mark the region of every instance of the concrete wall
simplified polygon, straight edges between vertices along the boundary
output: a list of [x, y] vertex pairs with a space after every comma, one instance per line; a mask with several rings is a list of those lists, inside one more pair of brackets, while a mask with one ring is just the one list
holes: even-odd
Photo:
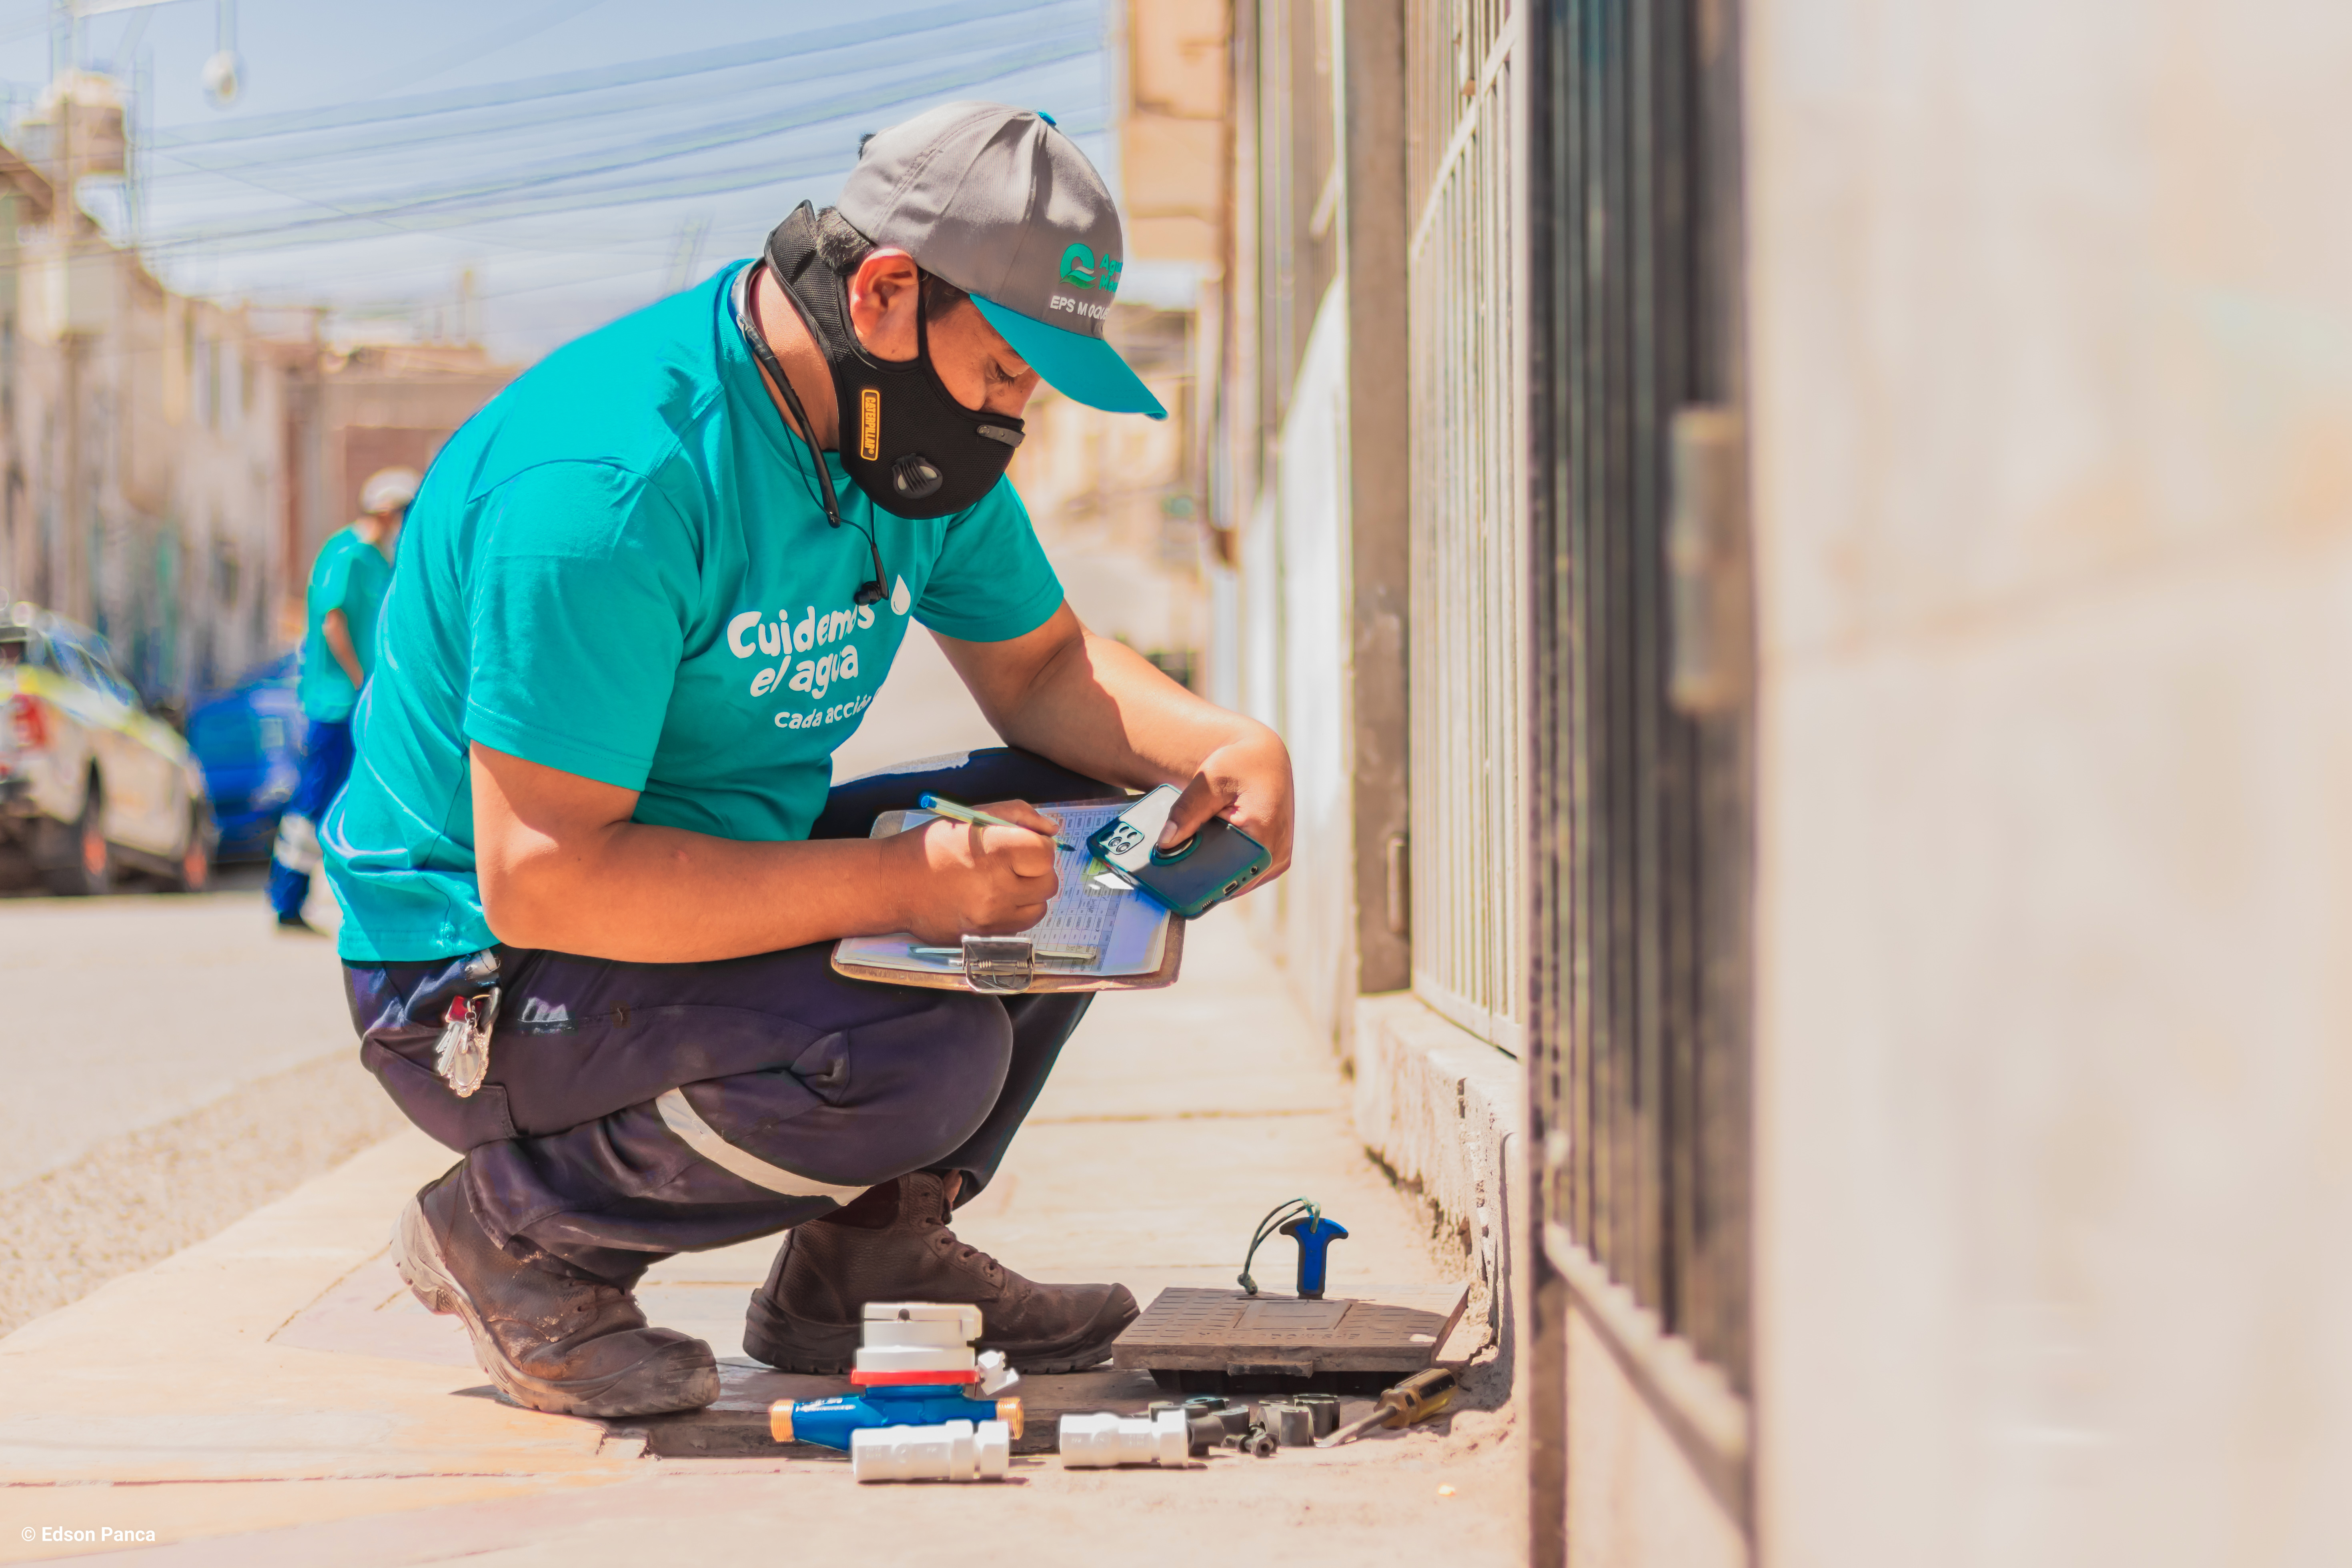
[[1273, 512], [1277, 613], [1271, 620], [1272, 647], [1246, 650], [1245, 659], [1275, 664], [1276, 709], [1264, 717], [1281, 731], [1292, 755], [1296, 797], [1293, 866], [1275, 888], [1282, 953], [1292, 988], [1323, 1037], [1339, 1041], [1349, 1026], [1355, 993], [1351, 716], [1353, 710], [1349, 665], [1348, 321], [1345, 284], [1333, 285], [1318, 312], [1282, 427]]
[[1566, 1319], [1567, 1494], [1566, 1562], [1575, 1568], [1744, 1568], [1751, 1560], [1738, 1517], [1710, 1491], [1659, 1408], [1658, 1396], [1645, 1393], [1637, 1367], [1591, 1312], [1579, 1309]]
[[1228, 8], [1223, 0], [1129, 0], [1124, 8], [1123, 83], [1126, 89], [1119, 139], [1121, 185], [1129, 247], [1134, 259], [1189, 261], [1214, 268], [1223, 262], [1229, 91]]
[[2352, 10], [2323, 0], [1952, 5], [1918, 0], [1759, 0], [1748, 11], [1750, 285], [1761, 677], [1759, 1501], [1764, 1562], [1832, 1568], [2341, 1563], [2352, 1444]]
[[1420, 1197], [1429, 1210], [1434, 1236], [1450, 1237], [1459, 1246], [1473, 1285], [1467, 1317], [1485, 1325], [1490, 1342], [1505, 1344], [1511, 1338], [1513, 1215], [1523, 1209], [1524, 1158], [1518, 1135], [1526, 1123], [1526, 1072], [1516, 1059], [1440, 1016], [1410, 992], [1359, 997], [1355, 1009], [1352, 1112], [1359, 1136], [1401, 1186]]

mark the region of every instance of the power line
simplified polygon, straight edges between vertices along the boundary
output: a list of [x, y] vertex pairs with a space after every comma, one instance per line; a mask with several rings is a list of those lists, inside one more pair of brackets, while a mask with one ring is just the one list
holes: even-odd
[[151, 145], [160, 150], [290, 135], [561, 97], [755, 65], [875, 42], [877, 20], [888, 22], [896, 40], [914, 32], [953, 26], [966, 22], [1050, 9], [1057, 0], [956, 0], [952, 3], [867, 18], [837, 26], [710, 48], [623, 66], [599, 68], [357, 104], [285, 112], [211, 125], [199, 124], [155, 131]]
[[[148, 137], [144, 149], [177, 166], [141, 184], [196, 223], [159, 236], [151, 206], [148, 249], [159, 261], [258, 300], [284, 301], [294, 289], [348, 311], [358, 294], [431, 270], [433, 256], [495, 255], [505, 287], [484, 290], [483, 300], [577, 295], [553, 306], [554, 318], [608, 311], [615, 300], [656, 294], [664, 274], [652, 231], [678, 221], [657, 209], [698, 210], [731, 248], [797, 185], [843, 174], [856, 161], [851, 132], [928, 102], [976, 95], [1051, 104], [1099, 92], [1092, 78], [1075, 94], [1069, 66], [1099, 55], [1098, 0], [958, 0], [782, 37], [616, 66], [180, 128]], [[1108, 110], [1102, 105], [1058, 117], [1064, 132], [1087, 138], [1107, 129]], [[415, 265], [384, 268], [393, 251], [414, 252]], [[756, 98], [815, 83], [777, 105]], [[555, 6], [543, 6], [520, 24], [543, 26]], [[583, 271], [551, 260], [563, 253], [593, 264]], [[226, 211], [234, 185], [255, 193]], [[582, 219], [599, 211], [616, 215], [600, 226]]]
[[[341, 216], [256, 225], [247, 229], [209, 232], [201, 243], [225, 246], [238, 241], [235, 248], [247, 252], [376, 237], [384, 227], [409, 234], [427, 234], [490, 222], [557, 214], [566, 215], [670, 200], [719, 195], [846, 172], [850, 161], [836, 154], [816, 154], [785, 165], [765, 160], [669, 181], [649, 188], [636, 180], [581, 191], [509, 197], [497, 203], [424, 214]], [[184, 248], [201, 242], [194, 237], [165, 238], [149, 248]], [[338, 234], [329, 226], [340, 223], [347, 226]]]
[[[846, 168], [855, 159], [847, 148], [809, 154], [780, 168], [774, 155], [715, 170], [660, 176], [656, 187], [646, 189], [647, 165], [772, 137], [856, 114], [883, 110], [1003, 77], [1012, 70], [1066, 61], [1095, 51], [1051, 44], [1015, 55], [977, 61], [918, 84], [839, 95], [808, 110], [740, 124], [729, 134], [670, 140], [635, 156], [615, 159], [604, 152], [505, 175], [493, 181], [421, 188], [353, 206], [338, 206], [288, 192], [275, 193], [329, 211], [305, 217], [257, 215], [155, 237], [149, 248], [168, 250], [249, 239], [315, 243], [339, 228], [363, 235], [385, 227], [447, 226], [447, 222], [478, 221], [493, 213], [512, 216], [715, 194]], [[1072, 134], [1092, 130], [1079, 119], [1068, 127]], [[583, 184], [612, 174], [626, 179]]]
[[[835, 80], [878, 69], [898, 72], [940, 58], [968, 58], [982, 51], [1036, 44], [1038, 32], [1033, 18], [1026, 16], [920, 30], [926, 35], [953, 32], [962, 36], [929, 38], [919, 46], [902, 38], [817, 53], [847, 58], [797, 58], [784, 63], [790, 68], [721, 89], [699, 80], [627, 104], [600, 100], [550, 111], [528, 97], [467, 113], [483, 116], [419, 128], [389, 142], [382, 126], [358, 127], [346, 135], [305, 136], [296, 147], [265, 146], [218, 154], [157, 142], [163, 155], [184, 167], [175, 177], [346, 157], [396, 153], [442, 142], [461, 140], [473, 142], [496, 134], [545, 131], [581, 119], [600, 120], [677, 106], [708, 113], [715, 99], [767, 91], [809, 80]], [[1066, 9], [1074, 0], [1046, 0], [1039, 10]]]
[[558, 26], [604, 4], [606, 0], [556, 0], [555, 4], [478, 35], [456, 48], [440, 50], [432, 56], [378, 76], [353, 89], [353, 97], [369, 98], [390, 89], [408, 86], [446, 73], [452, 68]]
[[[659, 137], [633, 139], [635, 152], [616, 160], [614, 148], [608, 146], [489, 176], [404, 193], [389, 199], [392, 205], [403, 207], [532, 186], [636, 167], [805, 130], [852, 115], [864, 114], [1095, 52], [1061, 44], [1032, 45], [977, 58], [963, 56], [955, 66], [910, 81], [903, 77], [798, 104], [786, 110], [698, 125], [687, 132]], [[280, 191], [293, 199], [316, 202], [318, 198]]]

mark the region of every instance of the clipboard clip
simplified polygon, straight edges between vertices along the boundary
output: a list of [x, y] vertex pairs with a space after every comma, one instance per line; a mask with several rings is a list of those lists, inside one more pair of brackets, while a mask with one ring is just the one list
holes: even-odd
[[992, 994], [1020, 994], [1029, 990], [1034, 974], [1035, 952], [1033, 940], [1026, 936], [984, 936], [966, 934], [961, 941], [965, 981], [974, 992]]

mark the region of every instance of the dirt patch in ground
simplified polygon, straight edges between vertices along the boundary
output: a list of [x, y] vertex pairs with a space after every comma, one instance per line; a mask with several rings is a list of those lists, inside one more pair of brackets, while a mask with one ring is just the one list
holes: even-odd
[[378, 1083], [348, 1055], [340, 1054], [242, 1087], [226, 1099], [170, 1121], [110, 1139], [71, 1163], [0, 1194], [0, 1335], [209, 1236], [406, 1125]]

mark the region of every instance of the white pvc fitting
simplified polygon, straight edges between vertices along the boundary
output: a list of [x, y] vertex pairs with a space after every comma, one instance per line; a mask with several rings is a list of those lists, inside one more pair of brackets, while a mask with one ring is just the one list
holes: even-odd
[[868, 1302], [863, 1309], [861, 1343], [870, 1346], [941, 1346], [961, 1348], [981, 1336], [983, 1321], [979, 1307], [964, 1303]]
[[1115, 1414], [1064, 1415], [1059, 1422], [1058, 1448], [1065, 1468], [1104, 1468], [1129, 1464], [1182, 1465], [1189, 1457], [1188, 1429], [1185, 1415], [1180, 1411], [1163, 1411], [1156, 1416], [1122, 1417]]
[[866, 1373], [927, 1373], [971, 1374], [976, 1363], [969, 1343], [982, 1332], [982, 1318], [978, 1307], [962, 1303], [874, 1302], [864, 1307], [860, 1347], [855, 1356], [855, 1369]]
[[854, 1366], [860, 1373], [931, 1373], [942, 1374], [940, 1381], [969, 1380], [975, 1370], [975, 1357], [968, 1346], [879, 1346], [868, 1344], [860, 1347], [855, 1354]]
[[854, 1478], [857, 1482], [1001, 1479], [1009, 1467], [1011, 1434], [1007, 1423], [994, 1419], [978, 1423], [960, 1420], [934, 1426], [862, 1428], [851, 1434], [851, 1459]]
[[1010, 1367], [1003, 1352], [998, 1351], [981, 1352], [976, 1360], [976, 1368], [980, 1373], [979, 1386], [984, 1394], [994, 1395], [1020, 1381], [1020, 1374]]

